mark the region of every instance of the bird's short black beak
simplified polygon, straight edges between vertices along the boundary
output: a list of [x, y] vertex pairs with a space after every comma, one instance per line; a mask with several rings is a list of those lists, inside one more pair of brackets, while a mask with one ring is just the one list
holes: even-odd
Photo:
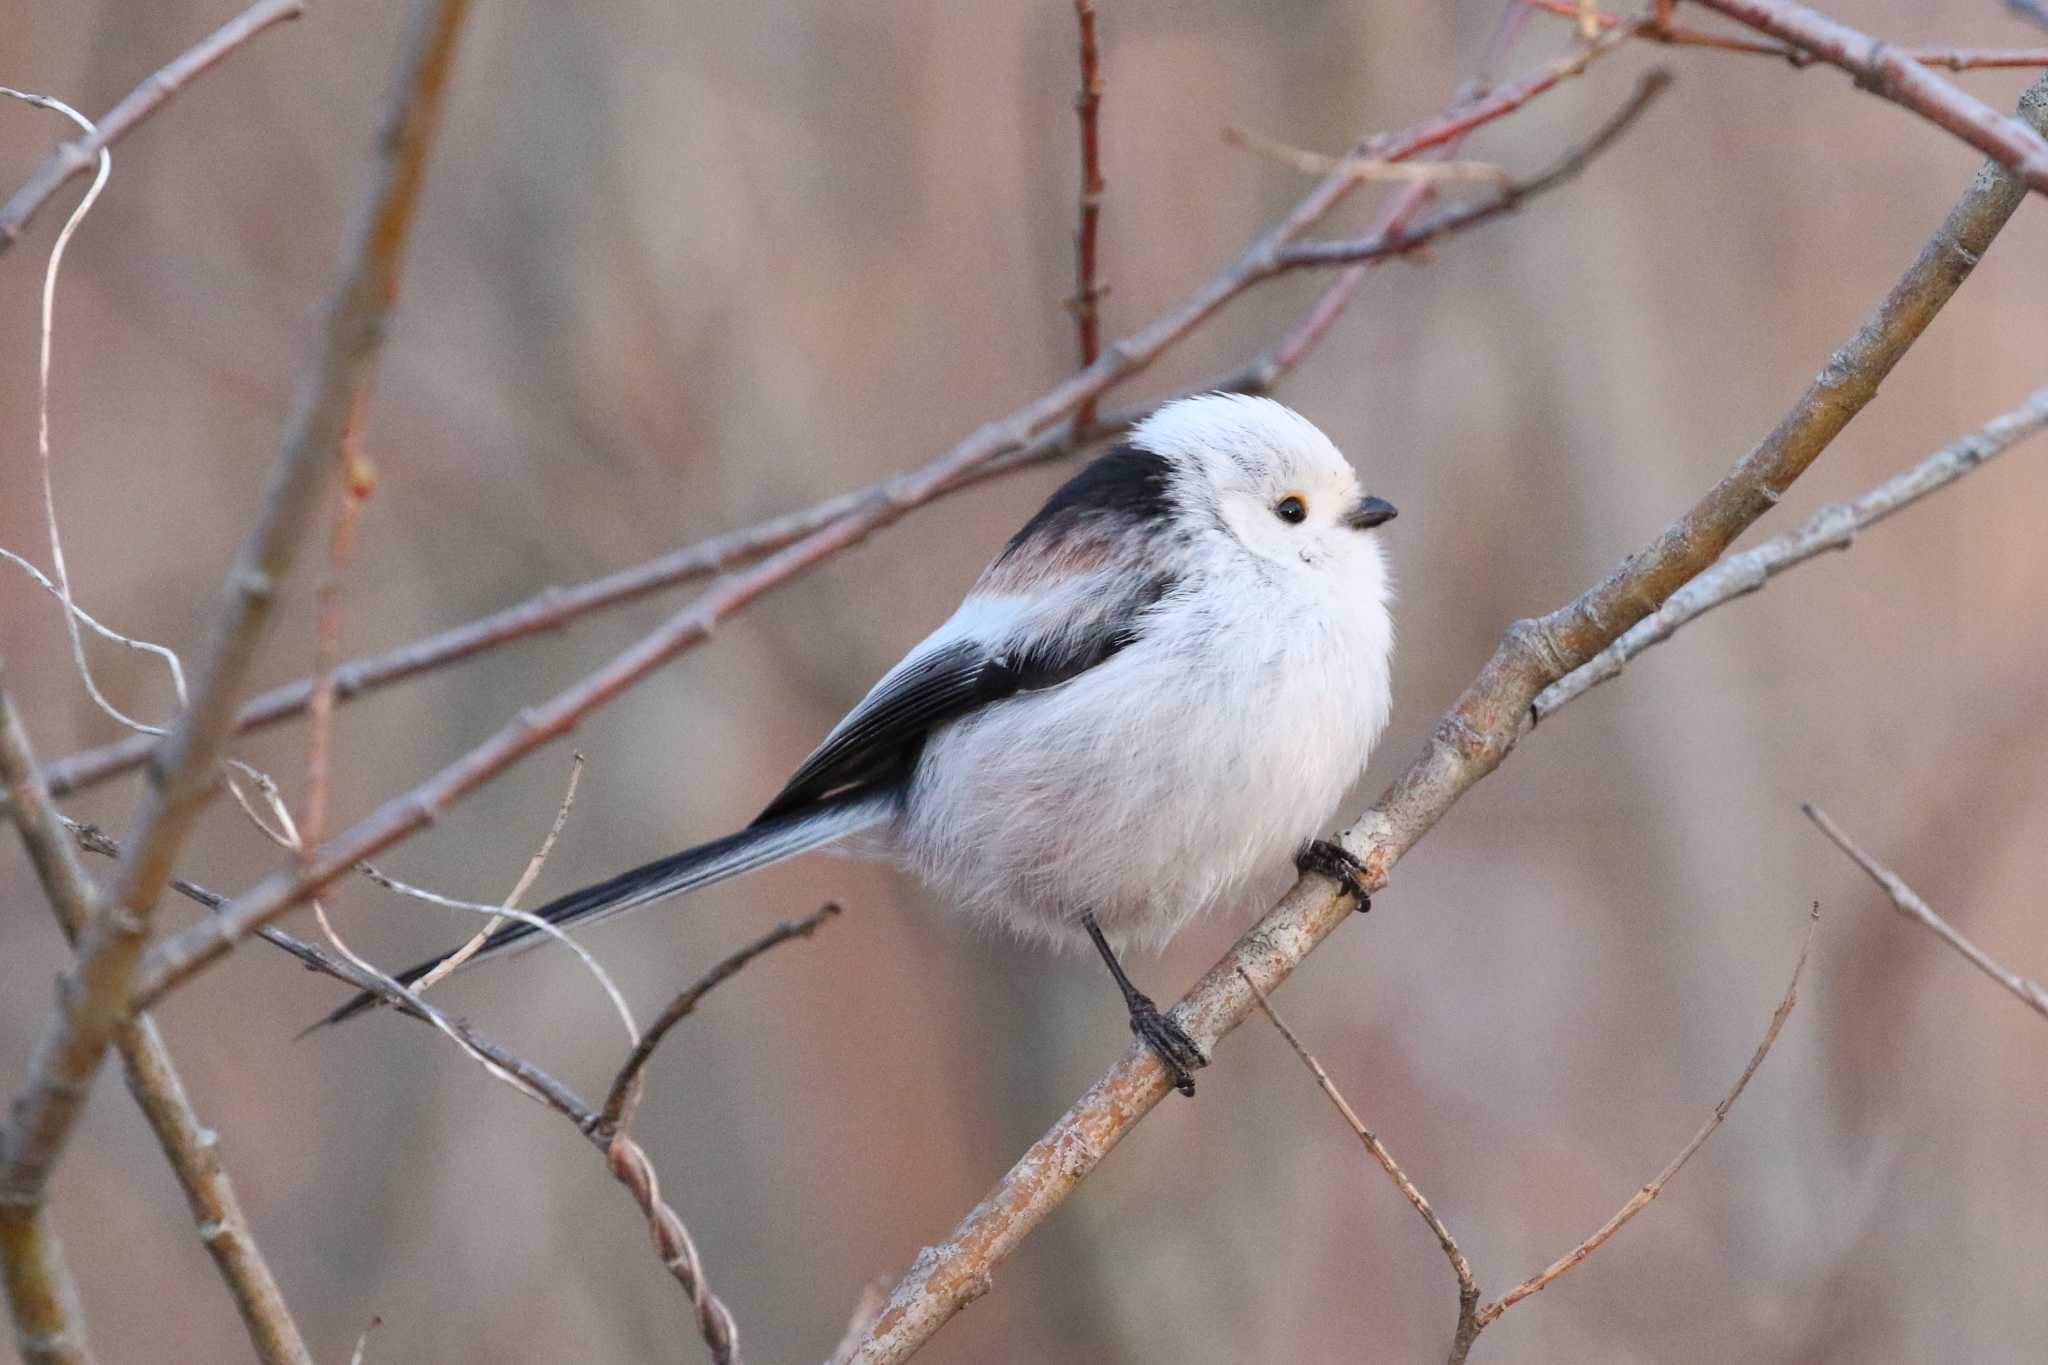
[[1374, 496], [1368, 496], [1361, 499], [1357, 505], [1343, 517], [1345, 524], [1353, 529], [1368, 530], [1382, 525], [1398, 516], [1396, 508], [1384, 499]]

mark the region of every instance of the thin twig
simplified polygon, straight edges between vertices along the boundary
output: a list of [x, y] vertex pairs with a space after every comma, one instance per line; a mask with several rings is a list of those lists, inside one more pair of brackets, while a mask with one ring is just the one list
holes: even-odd
[[[373, 882], [401, 896], [450, 909], [455, 909], [484, 917], [489, 922], [515, 921], [558, 943], [571, 952], [606, 995], [630, 1040], [637, 1042], [639, 1033], [624, 995], [597, 959], [562, 927], [529, 912], [515, 908], [507, 901], [490, 904], [466, 901], [405, 882], [367, 861], [360, 861], [353, 868]], [[347, 1008], [330, 1015], [306, 1029], [305, 1034], [350, 1016], [357, 1006], [353, 1000]]]
[[1368, 1129], [1319, 1062], [1275, 1010], [1266, 994], [1247, 973], [1239, 972], [1260, 1010], [1282, 1035], [1354, 1133], [1437, 1238], [1458, 1283], [1460, 1334], [1476, 1310], [1479, 1294], [1470, 1263], [1449, 1229], [1378, 1137]]
[[2048, 142], [2029, 122], [2002, 114], [1932, 72], [1908, 52], [1790, 0], [1698, 0], [1701, 4], [1791, 45], [1851, 74], [1858, 86], [1914, 112], [1966, 142], [2007, 169], [2036, 192], [2048, 193]]
[[304, 9], [300, 0], [262, 0], [148, 78], [97, 122], [97, 131], [60, 147], [0, 209], [0, 253], [13, 243], [32, 216], [58, 188], [93, 165], [102, 153], [175, 96], [188, 82], [274, 24], [300, 16]]
[[[1688, 1144], [1648, 1183], [1638, 1190], [1615, 1214], [1578, 1245], [1543, 1270], [1476, 1312], [1474, 1336], [1518, 1303], [1545, 1288], [1563, 1274], [1582, 1262], [1660, 1195], [1677, 1173], [1685, 1166], [1724, 1121], [1772, 1049], [1797, 1001], [1798, 987], [1807, 962], [1819, 918], [1818, 904], [1813, 907], [1787, 989], [1774, 1011], [1764, 1035], [1736, 1082]], [[1463, 1365], [1464, 1352], [1453, 1350], [1448, 1365]]]
[[1236, 127], [1223, 129], [1224, 142], [1307, 174], [1322, 175], [1343, 174], [1361, 180], [1427, 181], [1480, 181], [1503, 185], [1514, 184], [1514, 179], [1505, 169], [1492, 163], [1447, 160], [1391, 162], [1381, 159], [1325, 155], [1288, 144]]
[[79, 1115], [114, 1028], [130, 1011], [131, 978], [147, 938], [149, 916], [171, 876], [172, 865], [203, 803], [277, 591], [295, 556], [346, 416], [369, 379], [396, 292], [398, 266], [465, 4], [460, 0], [422, 1], [416, 12], [369, 196], [352, 233], [343, 274], [286, 428], [263, 510], [238, 550], [204, 664], [194, 679], [190, 703], [163, 744], [139, 815], [124, 845], [108, 906], [85, 927], [78, 955], [0, 1140], [0, 1199], [38, 1201]]
[[[166, 731], [131, 718], [101, 691], [87, 660], [80, 623], [91, 618], [75, 604], [56, 506], [50, 415], [51, 378], [56, 288], [66, 247], [109, 181], [111, 156], [104, 148], [97, 154], [97, 170], [91, 183], [58, 232], [46, 262], [41, 296], [37, 400], [37, 446], [41, 503], [55, 583], [53, 588], [64, 609], [64, 623], [75, 668], [92, 702], [120, 726], [154, 736]], [[0, 86], [0, 93], [60, 113], [90, 136], [97, 131], [88, 119], [60, 100]], [[169, 660], [179, 706], [185, 705], [182, 672], [174, 654], [160, 646], [148, 645], [102, 630], [127, 644], [158, 653]], [[9, 552], [7, 558], [40, 575], [25, 559]]]
[[670, 1030], [693, 1012], [704, 997], [764, 953], [793, 939], [810, 937], [824, 922], [842, 912], [839, 904], [828, 903], [803, 919], [783, 922], [717, 964], [675, 997], [638, 1041], [624, 1064], [619, 1069], [597, 1121], [599, 1132], [609, 1136], [629, 1124], [645, 1066]]
[[1446, 234], [1461, 231], [1517, 209], [1529, 199], [1559, 187], [1582, 173], [1586, 166], [1626, 133], [1673, 81], [1669, 73], [1659, 67], [1644, 73], [1628, 100], [1590, 138], [1566, 152], [1546, 170], [1527, 180], [1507, 180], [1492, 197], [1479, 203], [1443, 209], [1410, 226], [1358, 239], [1290, 243], [1279, 250], [1279, 261], [1285, 269], [1353, 263], [1409, 253]]
[[[1025, 444], [1092, 396], [1136, 372], [1250, 284], [1288, 269], [1282, 251], [1345, 197], [1354, 183], [1334, 176], [1322, 182], [1228, 267], [1168, 314], [1106, 350], [1096, 363], [1008, 418], [984, 426], [939, 460], [891, 480], [865, 505], [719, 584], [605, 665], [543, 705], [528, 709], [482, 744], [329, 842], [309, 865], [278, 869], [219, 913], [172, 936], [153, 949], [131, 999], [143, 1007], [224, 954], [249, 932], [316, 893], [333, 877], [425, 827], [443, 811], [543, 744], [562, 735], [659, 666], [706, 639], [716, 625], [741, 607], [934, 497], [963, 475]], [[1366, 153], [1392, 159], [1433, 149], [1486, 121], [1503, 116], [1584, 69], [1624, 31], [1617, 29], [1573, 57], [1548, 64], [1529, 76], [1389, 139], [1372, 139]]]
[[[117, 1027], [112, 1038], [124, 1062], [128, 1085], [182, 1186], [201, 1240], [214, 1261], [242, 1317], [258, 1360], [265, 1365], [311, 1365], [312, 1359], [274, 1277], [255, 1240], [219, 1152], [215, 1136], [195, 1112], [156, 1023], [146, 1013]], [[99, 908], [102, 892], [75, 859], [63, 820], [38, 779], [28, 739], [4, 690], [0, 690], [0, 776], [22, 793], [15, 821], [61, 929], [72, 943]], [[113, 841], [99, 836], [106, 852], [119, 856]]]
[[369, 1339], [372, 1333], [383, 1324], [381, 1316], [373, 1316], [364, 1330], [359, 1336], [350, 1361], [350, 1365], [364, 1365]]
[[1857, 533], [1964, 477], [2048, 424], [2048, 388], [2042, 388], [2022, 404], [1847, 504], [1827, 505], [1799, 528], [1761, 543], [1701, 573], [1587, 663], [1544, 690], [1531, 705], [1532, 723], [1541, 721], [1583, 693], [1619, 675], [1630, 661], [1706, 612], [1762, 588], [1772, 577], [1827, 551], [1848, 549]]
[[[1385, 258], [1358, 262], [1344, 268], [1322, 295], [1268, 353], [1275, 369], [1285, 370], [1321, 340], [1369, 274]], [[1530, 22], [1532, 11], [1520, 0], [1507, 0], [1486, 46], [1476, 77], [1460, 95], [1459, 103], [1477, 101], [1491, 92], [1500, 68]], [[1404, 227], [1433, 201], [1436, 186], [1426, 182], [1406, 186], [1390, 197], [1371, 230], [1375, 234], [1389, 234]], [[1441, 159], [1455, 159], [1466, 137], [1461, 133], [1445, 140], [1437, 150]]]
[[[1085, 368], [1095, 362], [1099, 353], [1099, 302], [1108, 290], [1099, 281], [1097, 256], [1099, 220], [1106, 186], [1100, 166], [1099, 112], [1104, 88], [1096, 38], [1094, 0], [1074, 0], [1078, 32], [1080, 82], [1076, 105], [1080, 136], [1080, 183], [1076, 248], [1076, 288], [1068, 303], [1075, 319], [1080, 365]], [[1094, 419], [1095, 400], [1091, 398], [1076, 408], [1075, 425], [1085, 429]]]
[[1359, 1139], [1435, 1235], [1456, 1277], [1459, 1306], [1448, 1365], [1463, 1365], [1480, 1332], [1517, 1303], [1539, 1291], [1592, 1254], [1657, 1197], [1725, 1119], [1773, 1047], [1796, 1002], [1798, 985], [1807, 962], [1818, 919], [1818, 905], [1814, 906], [1789, 983], [1755, 1052], [1731, 1089], [1686, 1147], [1599, 1229], [1545, 1269], [1491, 1303], [1479, 1306], [1479, 1292], [1470, 1264], [1450, 1231], [1378, 1138], [1365, 1125], [1326, 1072], [1273, 1007], [1268, 997], [1248, 972], [1238, 973], [1259, 1008], [1286, 1040]]
[[[661, 1196], [658, 1179], [644, 1150], [625, 1132], [600, 1133], [600, 1117], [574, 1091], [547, 1072], [428, 1003], [424, 998], [379, 973], [366, 971], [280, 931], [266, 928], [264, 934], [312, 968], [380, 997], [402, 1014], [428, 1023], [452, 1039], [492, 1075], [564, 1116], [604, 1155], [608, 1169], [627, 1190], [646, 1219], [650, 1236], [664, 1264], [689, 1297], [702, 1335], [716, 1365], [737, 1365], [740, 1360], [735, 1322], [729, 1310], [709, 1287], [695, 1244], [681, 1218]], [[196, 887], [202, 897], [213, 894]]]
[[[572, 809], [584, 764], [583, 754], [577, 753], [572, 756], [570, 773], [564, 794], [551, 827], [502, 904], [506, 910], [514, 908], [544, 867]], [[502, 915], [493, 915], [474, 935], [413, 985], [416, 990], [424, 992], [461, 966], [479, 951], [506, 918]], [[629, 1035], [633, 1031], [629, 1015], [627, 1021]], [[386, 886], [395, 884], [386, 879]]]
[[863, 1288], [862, 1292], [849, 1316], [846, 1328], [827, 1365], [845, 1365], [852, 1360], [860, 1345], [886, 1302], [887, 1280], [870, 1280]]
[[1815, 804], [1802, 802], [1801, 811], [1887, 894], [1897, 911], [1930, 930], [1973, 965], [2042, 1016], [2048, 1018], [2048, 989], [2041, 982], [2016, 974], [1983, 951], [1934, 911], [1904, 880], [1861, 848]]
[[[1545, 687], [1587, 661], [1719, 557], [1731, 541], [1769, 509], [1876, 393], [1883, 379], [1966, 278], [2025, 196], [2025, 185], [1995, 164], [1981, 172], [1905, 274], [1767, 437], [1688, 511], [1579, 598], [1550, 615], [1512, 624], [1495, 654], [1436, 726], [1422, 754], [1339, 839], [1365, 865], [1367, 889], [1383, 888], [1393, 867], [1463, 796], [1506, 758], [1528, 725], [1528, 706]], [[1171, 1089], [1164, 1067], [1146, 1047], [1134, 1046], [1067, 1110], [942, 1242], [921, 1254], [896, 1288], [856, 1358], [865, 1365], [905, 1361], [989, 1284], [997, 1268]], [[1253, 1012], [1255, 1000], [1238, 973], [1245, 972], [1269, 993], [1352, 913], [1352, 899], [1321, 879], [1304, 879], [1239, 940], [1172, 1010], [1175, 1020], [1206, 1051]], [[2048, 124], [2048, 78], [2021, 100], [2028, 119]]]

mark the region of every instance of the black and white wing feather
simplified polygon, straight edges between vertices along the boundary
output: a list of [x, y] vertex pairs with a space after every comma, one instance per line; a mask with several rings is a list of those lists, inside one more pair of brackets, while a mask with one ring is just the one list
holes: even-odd
[[[1012, 541], [957, 613], [883, 678], [810, 755], [760, 815], [743, 830], [562, 896], [533, 913], [556, 927], [593, 922], [715, 883], [886, 823], [893, 817], [926, 742], [936, 728], [1012, 697], [1053, 687], [1102, 664], [1143, 636], [1146, 615], [1176, 586], [1171, 573], [1137, 573], [1126, 559], [1128, 521], [1159, 516], [1157, 456], [1123, 447], [1082, 470]], [[514, 923], [493, 934], [473, 960], [536, 943], [541, 932], [530, 923]], [[338, 1022], [376, 1002], [364, 993], [323, 1022]], [[397, 975], [408, 986], [438, 965], [437, 957]], [[1154, 500], [1133, 506], [1133, 489]]]

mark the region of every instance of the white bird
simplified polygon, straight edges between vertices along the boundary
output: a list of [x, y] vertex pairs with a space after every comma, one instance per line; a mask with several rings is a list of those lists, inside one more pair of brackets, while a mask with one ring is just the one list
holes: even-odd
[[[1257, 878], [1287, 862], [1337, 878], [1366, 905], [1355, 859], [1316, 837], [1364, 767], [1390, 711], [1390, 585], [1376, 529], [1396, 515], [1392, 505], [1361, 490], [1356, 473], [1324, 433], [1290, 409], [1265, 398], [1211, 394], [1167, 404], [1059, 489], [988, 566], [953, 615], [881, 678], [747, 828], [562, 897], [535, 913], [557, 926], [594, 922], [830, 844], [906, 865], [941, 898], [1034, 940], [1095, 943], [1124, 993], [1134, 1031], [1157, 1051], [1185, 1094], [1206, 1058], [1179, 1027], [1129, 982], [1111, 944], [1161, 945], [1203, 910], [1239, 903]], [[530, 924], [497, 931], [477, 958], [538, 942]], [[328, 1018], [336, 1022], [376, 1002], [364, 994]], [[436, 966], [437, 958], [399, 975], [408, 984]]]

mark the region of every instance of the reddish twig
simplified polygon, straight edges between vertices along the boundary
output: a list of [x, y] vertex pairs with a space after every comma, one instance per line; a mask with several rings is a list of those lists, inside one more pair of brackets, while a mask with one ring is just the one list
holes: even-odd
[[1568, 151], [1556, 164], [1529, 180], [1511, 180], [1479, 203], [1443, 209], [1411, 225], [1359, 239], [1291, 243], [1281, 249], [1278, 257], [1283, 270], [1383, 259], [1413, 251], [1446, 234], [1460, 231], [1514, 211], [1530, 198], [1558, 187], [1581, 173], [1590, 162], [1622, 136], [1672, 82], [1669, 73], [1659, 68], [1643, 74], [1629, 100], [1586, 142]]
[[340, 663], [340, 611], [342, 582], [352, 555], [357, 524], [375, 481], [370, 467], [360, 453], [361, 429], [367, 413], [367, 391], [362, 392], [349, 415], [338, 448], [337, 474], [338, 494], [325, 574], [316, 590], [315, 686], [309, 704], [310, 719], [301, 848], [306, 851], [326, 837], [336, 670]]
[[99, 155], [168, 102], [191, 80], [274, 24], [302, 15], [302, 0], [262, 0], [153, 74], [97, 122], [95, 132], [61, 146], [0, 209], [0, 253], [12, 244], [39, 208], [65, 183], [92, 167]]
[[[1096, 12], [1093, 0], [1074, 0], [1079, 42], [1080, 83], [1076, 106], [1080, 130], [1080, 192], [1076, 241], [1076, 289], [1068, 304], [1075, 318], [1080, 363], [1084, 368], [1094, 363], [1099, 352], [1098, 303], [1107, 291], [1098, 280], [1097, 243], [1100, 212], [1106, 187], [1100, 167], [1099, 114], [1103, 91], [1095, 29]], [[1090, 398], [1076, 410], [1075, 425], [1084, 428], [1094, 420], [1095, 400]]]
[[[1718, 557], [1731, 541], [1770, 508], [1873, 396], [1885, 376], [1961, 284], [2025, 195], [2025, 185], [1995, 166], [1979, 175], [1908, 271], [1764, 441], [1685, 514], [1578, 599], [1546, 617], [1514, 623], [1490, 661], [1436, 726], [1424, 752], [1339, 839], [1365, 865], [1369, 890], [1384, 886], [1394, 865], [1474, 785], [1500, 764], [1525, 730], [1529, 705], [1543, 688], [1586, 662]], [[941, 1244], [928, 1248], [898, 1284], [855, 1359], [870, 1365], [905, 1360], [988, 1285], [996, 1269], [1171, 1089], [1163, 1066], [1147, 1048], [1135, 1045], [1055, 1122]], [[1173, 1009], [1175, 1019], [1206, 1052], [1256, 1007], [1240, 972], [1269, 992], [1296, 969], [1323, 939], [1352, 916], [1353, 899], [1320, 879], [1303, 879]], [[2022, 102], [2029, 117], [2048, 123], [2048, 78]]]
[[[131, 1000], [143, 1007], [226, 952], [252, 930], [315, 894], [328, 880], [423, 828], [444, 810], [541, 745], [562, 735], [663, 663], [704, 640], [718, 623], [750, 602], [934, 497], [963, 477], [1024, 445], [1093, 396], [1141, 368], [1249, 285], [1290, 268], [1283, 250], [1344, 198], [1356, 182], [1337, 175], [1322, 182], [1232, 264], [1163, 317], [1105, 350], [1096, 363], [1006, 419], [988, 424], [930, 465], [888, 481], [854, 510], [724, 581], [585, 679], [538, 707], [527, 710], [475, 749], [332, 840], [304, 865], [277, 870], [215, 915], [163, 941], [152, 951]], [[1392, 160], [1434, 148], [1489, 119], [1501, 117], [1576, 74], [1616, 41], [1617, 29], [1568, 59], [1550, 63], [1531, 76], [1391, 138], [1373, 139], [1360, 152]], [[1408, 250], [1418, 241], [1418, 228], [1383, 251]], [[1368, 255], [1367, 244], [1354, 244], [1350, 260]]]
[[[1818, 59], [1810, 52], [1782, 42], [1697, 30], [1670, 22], [1668, 10], [1643, 25], [1639, 36], [1658, 43], [1772, 57], [1787, 62], [1796, 69], [1810, 68]], [[1956, 71], [2048, 67], [2048, 49], [1932, 47], [1903, 49], [1908, 56], [1922, 65]], [[1580, 18], [1584, 12], [1580, 0], [1526, 0], [1531, 9], [1567, 18]], [[1605, 30], [1626, 21], [1611, 13], [1595, 12], [1591, 18], [1598, 29]]]
[[1698, 0], [1701, 4], [1791, 45], [1851, 74], [1861, 87], [1914, 112], [1966, 142], [2013, 173], [2035, 191], [2048, 193], [2048, 141], [2025, 121], [2002, 114], [1934, 74], [1909, 53], [1790, 0]]
[[1897, 911], [1928, 929], [1974, 966], [2043, 1017], [2048, 1017], [2048, 989], [2040, 982], [2012, 972], [1972, 942], [1936, 913], [1901, 877], [1867, 853], [1814, 804], [1802, 802], [1801, 811], [1885, 892]]
[[[1368, 272], [1382, 262], [1377, 259], [1354, 263], [1344, 268], [1322, 295], [1270, 351], [1275, 366], [1288, 369], [1321, 340], [1363, 282]], [[1461, 98], [1469, 102], [1489, 93], [1506, 57], [1527, 26], [1532, 12], [1521, 0], [1508, 0], [1481, 59], [1478, 76]], [[1371, 230], [1383, 236], [1401, 230], [1434, 199], [1436, 186], [1425, 183], [1407, 186], [1390, 198]], [[1443, 157], [1455, 157], [1465, 138], [1462, 134], [1449, 139], [1438, 149]]]
[[343, 272], [286, 428], [262, 511], [241, 546], [227, 577], [226, 597], [188, 706], [159, 752], [140, 814], [123, 850], [108, 906], [88, 924], [28, 1079], [0, 1136], [0, 1197], [24, 1204], [40, 1201], [117, 1024], [128, 1016], [132, 977], [147, 936], [148, 920], [209, 789], [279, 584], [288, 573], [351, 407], [368, 381], [396, 292], [398, 268], [465, 5], [459, 0], [423, 1], [416, 11], [369, 195], [351, 234]]

